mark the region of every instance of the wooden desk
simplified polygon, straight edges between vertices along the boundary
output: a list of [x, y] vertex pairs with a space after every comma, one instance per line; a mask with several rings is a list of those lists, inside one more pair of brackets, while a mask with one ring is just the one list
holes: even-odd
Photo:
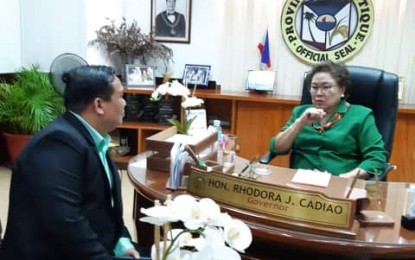
[[[331, 259], [338, 256], [343, 256], [347, 259], [358, 258], [380, 258], [415, 259], [415, 233], [400, 227], [400, 218], [404, 208], [406, 184], [402, 183], [385, 182], [380, 184], [381, 190], [381, 208], [395, 220], [395, 225], [391, 227], [366, 227], [360, 226], [357, 236], [353, 239], [341, 238], [314, 234], [302, 231], [297, 231], [287, 228], [273, 226], [258, 220], [258, 214], [235, 208], [229, 206], [221, 205], [222, 209], [231, 215], [241, 219], [250, 226], [254, 237], [253, 244], [247, 249], [247, 255], [256, 259], [310, 259], [310, 255], [314, 259]], [[155, 198], [163, 202], [168, 194], [178, 195], [184, 191], [169, 191], [165, 187], [169, 173], [149, 170], [145, 168], [145, 156], [138, 156], [131, 160], [128, 169], [128, 175], [135, 188], [134, 213], [139, 243], [144, 246], [152, 245], [152, 237], [153, 227], [137, 220], [142, 216], [138, 210], [142, 207], [151, 207]], [[285, 168], [271, 166], [274, 172], [268, 177], [278, 178], [278, 172], [295, 171]], [[237, 170], [241, 169], [247, 160], [237, 157]], [[357, 186], [363, 188], [370, 183], [358, 180]], [[368, 208], [377, 209], [377, 203], [372, 203]], [[368, 192], [370, 197], [372, 193]]]

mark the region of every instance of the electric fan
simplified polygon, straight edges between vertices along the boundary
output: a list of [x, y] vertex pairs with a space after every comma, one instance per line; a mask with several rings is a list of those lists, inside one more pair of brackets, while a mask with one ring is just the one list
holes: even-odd
[[53, 84], [56, 89], [62, 94], [64, 93], [66, 85], [62, 78], [63, 74], [68, 72], [73, 69], [80, 66], [87, 65], [89, 64], [81, 57], [75, 54], [71, 53], [65, 53], [58, 56], [52, 61], [50, 69], [50, 73]]

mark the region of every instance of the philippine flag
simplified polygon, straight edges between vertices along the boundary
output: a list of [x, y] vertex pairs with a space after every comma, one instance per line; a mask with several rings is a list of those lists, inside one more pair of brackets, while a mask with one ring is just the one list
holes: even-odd
[[258, 46], [257, 46], [261, 54], [261, 63], [264, 64], [269, 68], [271, 67], [271, 63], [269, 47], [269, 43], [268, 30], [267, 30], [264, 44], [260, 43], [259, 42]]

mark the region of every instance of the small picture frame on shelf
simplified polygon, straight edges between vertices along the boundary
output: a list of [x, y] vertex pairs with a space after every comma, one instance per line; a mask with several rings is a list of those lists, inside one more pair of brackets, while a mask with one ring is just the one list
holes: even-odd
[[194, 118], [188, 130], [188, 134], [192, 135], [201, 134], [205, 133], [207, 130], [207, 120], [206, 109], [187, 109], [185, 112], [185, 116], [187, 120]]
[[126, 83], [127, 87], [151, 87], [155, 86], [155, 82], [154, 71], [152, 67], [144, 66], [133, 64], [127, 64], [126, 67]]
[[190, 84], [195, 85], [208, 86], [209, 78], [210, 71], [211, 67], [210, 65], [202, 65], [186, 64], [185, 67], [182, 81], [184, 85]]

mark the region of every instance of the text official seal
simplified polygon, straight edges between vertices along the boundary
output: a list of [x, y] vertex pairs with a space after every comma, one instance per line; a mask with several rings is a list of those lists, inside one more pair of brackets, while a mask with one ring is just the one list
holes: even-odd
[[281, 17], [281, 29], [284, 40], [291, 52], [300, 59], [307, 63], [314, 64], [326, 60], [331, 60], [337, 62], [341, 62], [349, 59], [359, 52], [366, 43], [373, 28], [374, 14], [373, 6], [371, 0], [287, 0], [284, 5]]

